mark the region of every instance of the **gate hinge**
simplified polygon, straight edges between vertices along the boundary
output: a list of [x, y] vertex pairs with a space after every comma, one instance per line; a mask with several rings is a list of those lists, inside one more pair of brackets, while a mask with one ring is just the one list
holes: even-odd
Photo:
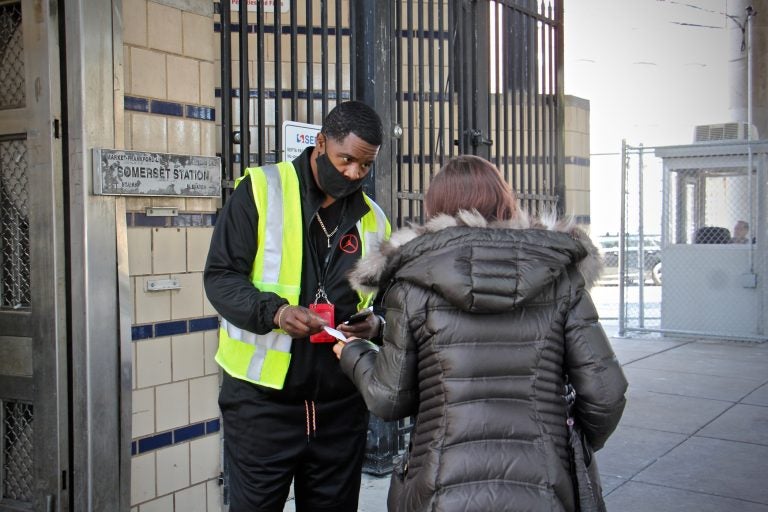
[[60, 137], [60, 123], [59, 119], [53, 119], [53, 124], [54, 138], [59, 139]]
[[478, 129], [473, 129], [469, 131], [470, 138], [470, 142], [473, 147], [476, 147], [480, 145], [486, 145], [490, 146], [493, 144], [493, 140], [487, 137]]

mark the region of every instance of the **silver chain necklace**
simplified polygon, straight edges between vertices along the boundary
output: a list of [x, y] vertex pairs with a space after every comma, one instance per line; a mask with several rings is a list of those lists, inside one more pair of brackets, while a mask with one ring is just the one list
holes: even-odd
[[339, 226], [338, 224], [329, 234], [318, 212], [314, 213], [318, 221], [323, 232], [327, 238], [327, 248], [331, 248], [331, 237], [333, 237], [338, 230]]

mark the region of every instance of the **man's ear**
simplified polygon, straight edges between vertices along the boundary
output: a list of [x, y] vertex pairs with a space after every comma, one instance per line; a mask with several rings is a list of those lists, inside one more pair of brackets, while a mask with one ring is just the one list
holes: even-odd
[[326, 139], [325, 135], [322, 132], [318, 133], [318, 134], [316, 138], [316, 148], [321, 150], [325, 153], [325, 147]]

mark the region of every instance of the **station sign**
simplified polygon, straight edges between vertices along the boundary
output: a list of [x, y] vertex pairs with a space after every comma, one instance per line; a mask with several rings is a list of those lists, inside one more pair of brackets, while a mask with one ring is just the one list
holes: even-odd
[[[262, 12], [275, 12], [275, 0], [261, 0], [262, 6]], [[257, 2], [260, 0], [247, 0], [247, 11], [252, 12], [257, 12]], [[280, 11], [283, 13], [289, 12], [290, 0], [280, 0]], [[239, 0], [230, 0], [231, 11], [236, 11], [239, 7]]]
[[321, 125], [302, 123], [291, 121], [284, 121], [282, 126], [283, 138], [283, 161], [291, 161], [300, 155], [304, 150], [307, 147], [316, 145], [316, 138], [322, 127]]
[[221, 161], [219, 157], [172, 154], [95, 148], [93, 152], [93, 193], [97, 195], [164, 196], [183, 197], [221, 197]]

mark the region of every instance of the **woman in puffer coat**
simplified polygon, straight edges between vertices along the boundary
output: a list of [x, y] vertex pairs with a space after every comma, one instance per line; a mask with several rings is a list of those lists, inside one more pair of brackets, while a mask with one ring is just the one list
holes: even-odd
[[357, 339], [334, 346], [344, 372], [355, 382], [372, 413], [388, 421], [412, 416], [415, 420], [403, 466], [395, 469], [388, 503], [389, 511], [576, 511], [569, 467], [568, 436], [563, 388], [567, 378], [576, 390], [575, 415], [593, 449], [600, 449], [618, 424], [624, 408], [627, 383], [586, 288], [599, 276], [599, 253], [584, 233], [568, 226], [531, 225], [495, 166], [478, 157], [461, 156], [451, 159], [434, 178], [424, 200], [428, 221], [424, 227], [399, 231], [374, 254], [361, 261], [350, 280], [360, 290], [383, 289], [386, 320], [382, 347]]

